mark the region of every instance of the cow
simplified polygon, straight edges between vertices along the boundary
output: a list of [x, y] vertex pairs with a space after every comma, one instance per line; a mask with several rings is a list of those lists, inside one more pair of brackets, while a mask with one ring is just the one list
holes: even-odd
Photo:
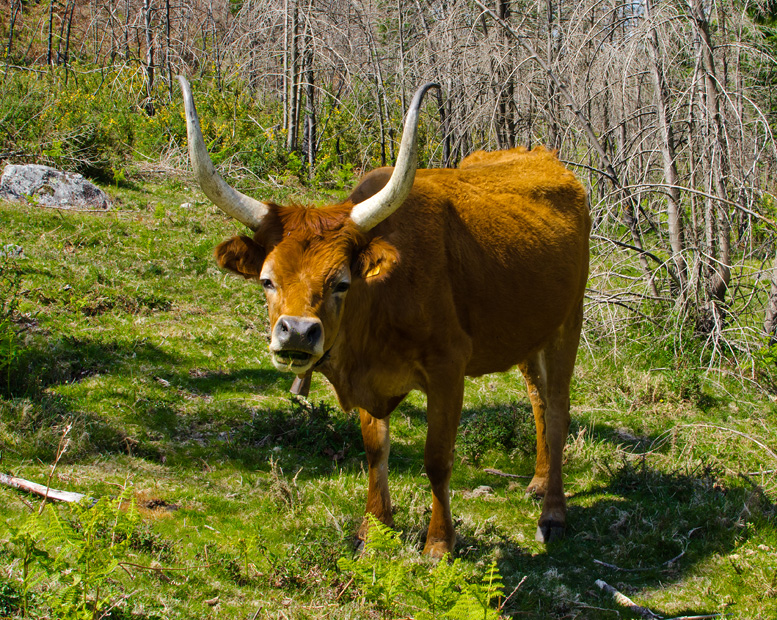
[[314, 370], [328, 378], [344, 411], [358, 409], [368, 465], [367, 511], [356, 536], [365, 540], [371, 514], [384, 524], [393, 525], [388, 479], [389, 415], [413, 389], [427, 396], [427, 428], [424, 462], [432, 493], [432, 510], [423, 552], [436, 558], [453, 551], [455, 540], [449, 485], [454, 459], [454, 446], [463, 404], [464, 378], [506, 371], [517, 365], [524, 376], [535, 419], [537, 449], [535, 471], [526, 491], [544, 498], [535, 538], [544, 542], [562, 535], [567, 521], [562, 476], [562, 456], [570, 419], [570, 385], [579, 342], [588, 269], [590, 219], [586, 192], [580, 182], [544, 147], [475, 153], [465, 158], [457, 169], [417, 169], [417, 121], [423, 96], [434, 84], [420, 87], [409, 106], [395, 168], [383, 167], [366, 174], [344, 202], [325, 207], [285, 206], [253, 199], [229, 186], [216, 171], [207, 152], [188, 82], [181, 76], [191, 162], [201, 188], [211, 201], [254, 232], [226, 240], [214, 250], [219, 267], [260, 283], [266, 297], [270, 327], [269, 347], [274, 367], [306, 380]]

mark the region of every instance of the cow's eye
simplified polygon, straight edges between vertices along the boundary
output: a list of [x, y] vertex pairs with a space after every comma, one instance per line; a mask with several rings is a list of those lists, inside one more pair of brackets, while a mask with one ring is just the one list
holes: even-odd
[[350, 287], [350, 282], [346, 280], [338, 283], [334, 286], [333, 291], [335, 293], [343, 293], [347, 292]]
[[274, 291], [275, 287], [272, 281], [268, 278], [264, 278], [260, 280], [261, 286], [267, 291]]

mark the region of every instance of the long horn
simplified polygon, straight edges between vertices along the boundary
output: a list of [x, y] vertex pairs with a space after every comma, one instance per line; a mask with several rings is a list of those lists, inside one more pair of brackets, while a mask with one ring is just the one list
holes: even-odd
[[436, 83], [427, 83], [417, 90], [411, 103], [406, 116], [403, 133], [396, 164], [391, 177], [388, 182], [378, 193], [366, 200], [354, 206], [350, 216], [352, 220], [361, 230], [366, 231], [371, 229], [389, 216], [402, 204], [409, 194], [413, 185], [417, 164], [418, 147], [417, 142], [417, 133], [420, 107], [424, 96], [429, 89], [441, 87]]
[[263, 217], [267, 214], [269, 209], [268, 205], [243, 194], [233, 188], [226, 183], [216, 170], [209, 156], [204, 142], [196, 109], [188, 81], [183, 76], [178, 76], [183, 95], [186, 118], [189, 155], [195, 175], [203, 191], [209, 199], [226, 213], [253, 230], [258, 230]]

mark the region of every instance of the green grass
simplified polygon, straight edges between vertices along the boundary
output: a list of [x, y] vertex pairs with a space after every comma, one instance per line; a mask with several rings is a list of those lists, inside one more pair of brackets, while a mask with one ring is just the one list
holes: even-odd
[[[20, 273], [20, 281], [6, 290], [19, 304], [12, 316], [13, 337], [0, 352], [0, 447], [3, 471], [46, 484], [66, 425], [71, 442], [52, 475], [51, 486], [99, 498], [118, 497], [125, 487], [136, 503], [140, 519], [119, 564], [103, 582], [101, 593], [115, 605], [109, 618], [394, 618], [367, 598], [338, 567], [338, 558], [351, 556], [366, 497], [366, 466], [356, 417], [340, 411], [323, 378], [315, 377], [309, 403], [289, 398], [290, 379], [274, 370], [267, 355], [265, 309], [260, 288], [216, 270], [211, 251], [222, 239], [242, 231], [210, 205], [180, 206], [194, 198], [181, 182], [121, 189], [122, 207], [103, 216], [0, 204], [0, 246], [18, 244], [25, 254], [2, 263], [7, 273]], [[593, 584], [601, 578], [638, 602], [665, 616], [722, 612], [737, 618], [777, 617], [777, 462], [777, 410], [773, 402], [731, 368], [705, 374], [693, 362], [660, 349], [661, 337], [632, 330], [617, 348], [590, 320], [573, 390], [573, 423], [565, 457], [570, 529], [565, 539], [546, 546], [533, 541], [540, 504], [522, 493], [527, 480], [496, 477], [482, 471], [489, 467], [528, 477], [533, 471], [533, 426], [522, 380], [516, 371], [467, 381], [457, 461], [452, 482], [454, 515], [459, 536], [456, 555], [475, 581], [495, 561], [511, 596], [503, 610], [506, 616], [546, 618], [634, 618]], [[422, 467], [426, 399], [413, 393], [392, 417], [391, 485], [403, 550], [399, 561], [424, 566], [420, 553], [429, 514], [430, 492]], [[0, 615], [21, 616], [22, 555], [8, 528], [0, 527]], [[38, 510], [38, 499], [0, 486], [1, 522], [17, 528]], [[31, 590], [31, 618], [52, 618], [48, 596], [64, 587], [61, 576], [50, 574]], [[478, 496], [469, 492], [485, 484], [493, 492]], [[43, 538], [38, 543], [51, 551], [60, 547]], [[75, 518], [65, 506], [57, 514]]]

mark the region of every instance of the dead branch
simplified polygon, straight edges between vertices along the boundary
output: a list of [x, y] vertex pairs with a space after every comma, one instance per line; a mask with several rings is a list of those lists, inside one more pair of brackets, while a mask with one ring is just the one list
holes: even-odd
[[483, 471], [486, 473], [493, 475], [510, 478], [525, 479], [530, 479], [533, 477], [530, 475], [520, 475], [508, 473], [497, 469], [489, 468], [485, 468]]
[[682, 557], [686, 553], [683, 550], [680, 554], [669, 560], [659, 565], [651, 567], [631, 568], [624, 568], [595, 559], [592, 562], [610, 569], [623, 572], [642, 572], [646, 571], [659, 570], [666, 566], [672, 564]]
[[77, 503], [88, 497], [79, 493], [58, 490], [14, 476], [0, 473], [0, 484], [35, 494], [51, 500], [72, 503]]
[[659, 620], [663, 617], [657, 614], [645, 607], [640, 606], [611, 586], [602, 580], [597, 579], [595, 583], [599, 588], [612, 595], [615, 600], [618, 604], [627, 608], [634, 613], [650, 620]]

